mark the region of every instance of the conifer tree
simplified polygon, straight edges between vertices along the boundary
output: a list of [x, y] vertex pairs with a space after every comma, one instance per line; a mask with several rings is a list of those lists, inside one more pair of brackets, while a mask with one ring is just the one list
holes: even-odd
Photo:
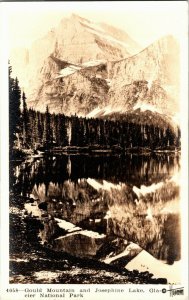
[[29, 147], [30, 143], [30, 128], [28, 111], [26, 101], [26, 97], [24, 92], [23, 91], [22, 98], [23, 109], [22, 114], [22, 123], [23, 145], [25, 147]]
[[45, 113], [44, 126], [43, 139], [43, 143], [46, 148], [50, 148], [49, 147], [52, 143], [52, 133], [50, 121], [50, 115], [49, 111], [48, 106], [46, 106], [46, 111]]
[[20, 142], [19, 138], [20, 128], [20, 113], [21, 115], [20, 109], [21, 91], [19, 85], [18, 79], [16, 77], [15, 81], [11, 76], [12, 70], [12, 68], [9, 64], [9, 141], [10, 153], [12, 152], [14, 147], [20, 148]]
[[13, 149], [14, 142], [16, 138], [15, 131], [15, 125], [13, 121], [14, 117], [13, 104], [13, 96], [14, 80], [11, 76], [12, 71], [12, 67], [9, 65], [9, 97], [9, 141], [10, 153]]

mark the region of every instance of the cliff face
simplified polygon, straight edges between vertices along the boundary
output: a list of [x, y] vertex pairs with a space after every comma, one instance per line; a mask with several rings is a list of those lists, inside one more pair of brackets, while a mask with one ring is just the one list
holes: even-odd
[[[80, 63], [92, 60], [100, 59], [117, 60], [132, 55], [138, 51], [139, 47], [128, 35], [120, 30], [113, 27], [104, 28], [104, 25], [91, 22], [76, 15], [73, 15], [69, 18], [63, 18], [58, 27], [51, 30], [42, 38], [35, 41], [32, 45], [30, 49], [15, 49], [10, 52], [10, 60], [13, 66], [13, 71], [16, 76], [18, 76], [21, 86], [25, 88], [28, 95], [30, 96], [30, 92], [33, 88], [31, 84], [38, 79], [37, 75], [48, 59], [51, 54], [58, 59], [70, 61], [73, 63]], [[27, 62], [23, 57], [23, 51], [27, 53]]]
[[14, 52], [12, 55], [12, 62], [17, 61], [13, 67], [18, 78], [27, 95], [28, 107], [32, 107], [37, 110], [44, 111], [48, 104], [50, 112], [63, 113], [68, 115], [75, 114], [86, 116], [96, 116], [96, 111], [101, 111], [106, 115], [110, 112], [120, 111], [123, 112], [132, 109], [141, 108], [145, 105], [151, 105], [157, 112], [173, 115], [178, 111], [179, 83], [179, 48], [176, 41], [170, 36], [164, 37], [137, 54], [139, 47], [125, 32], [105, 24], [95, 24], [85, 19], [72, 15], [72, 17], [63, 19], [58, 27], [50, 32], [43, 38], [37, 41], [32, 45], [31, 49], [25, 52], [25, 59], [21, 61], [21, 58], [15, 59]]
[[136, 55], [120, 61], [112, 63], [109, 76], [112, 82], [109, 92], [110, 99], [110, 105], [115, 106], [120, 105], [126, 109], [130, 109], [137, 104], [139, 105], [148, 104], [155, 106], [159, 110], [169, 114], [172, 111], [177, 111], [178, 97], [179, 92], [178, 88], [179, 82], [179, 50], [177, 42], [172, 37], [168, 36], [159, 40], [138, 54]]
[[36, 88], [28, 103], [29, 106], [41, 111], [45, 111], [47, 104], [50, 111], [57, 113], [63, 113], [67, 115], [73, 114], [86, 115], [96, 107], [100, 105], [102, 106], [107, 104], [108, 100], [108, 93], [109, 87], [106, 79], [107, 77], [106, 64], [100, 63], [95, 66], [76, 69], [69, 67], [60, 70], [53, 58], [51, 57], [46, 62], [39, 75], [40, 81], [37, 82]]

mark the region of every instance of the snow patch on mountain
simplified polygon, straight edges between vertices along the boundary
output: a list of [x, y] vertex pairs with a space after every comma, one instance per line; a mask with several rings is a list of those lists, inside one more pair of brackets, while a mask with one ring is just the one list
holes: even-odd
[[139, 102], [135, 104], [133, 108], [133, 110], [139, 109], [143, 112], [148, 110], [154, 112], [162, 113], [158, 108], [153, 105], [152, 105], [145, 103], [141, 103]]
[[106, 61], [104, 60], [93, 60], [85, 62], [82, 64], [82, 67], [89, 67], [98, 66], [98, 65], [106, 63]]
[[123, 111], [123, 108], [122, 107], [112, 108], [112, 106], [109, 106], [105, 107], [103, 115], [104, 116], [108, 115], [114, 112], [119, 112]]
[[82, 68], [80, 67], [75, 67], [75, 66], [73, 67], [71, 66], [60, 70], [59, 75], [55, 77], [55, 79], [62, 78], [73, 74]]
[[55, 79], [62, 78], [73, 74], [78, 71], [86, 68], [98, 66], [107, 62], [103, 60], [90, 60], [92, 61], [88, 61], [80, 65], [71, 65], [67, 67], [62, 69], [59, 71], [59, 75], [55, 77]]
[[88, 118], [92, 118], [106, 116], [112, 113], [119, 113], [124, 112], [124, 111], [123, 107], [113, 107], [110, 105], [107, 106], [103, 108], [100, 108], [98, 107], [93, 110], [88, 114], [87, 115], [86, 117]]
[[86, 117], [89, 118], [93, 118], [101, 113], [102, 109], [98, 107], [93, 110], [88, 114], [87, 115]]

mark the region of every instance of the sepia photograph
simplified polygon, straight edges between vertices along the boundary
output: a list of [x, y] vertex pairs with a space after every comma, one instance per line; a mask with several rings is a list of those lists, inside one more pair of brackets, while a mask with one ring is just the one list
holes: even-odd
[[[147, 299], [144, 288], [154, 286], [150, 300], [157, 291], [156, 299], [167, 299], [172, 295], [175, 299], [187, 299], [186, 275], [183, 270], [186, 263], [187, 239], [187, 183], [186, 165], [187, 161], [187, 88], [186, 79], [188, 71], [187, 63], [183, 69], [183, 58], [187, 57], [187, 3], [183, 1], [159, 2], [147, 1], [61, 2], [26, 2], [4, 3], [7, 41], [6, 64], [8, 78], [7, 112], [8, 199], [6, 199], [8, 211], [4, 210], [7, 225], [8, 287], [4, 299], [12, 299], [19, 294], [10, 287], [19, 285], [21, 295], [18, 299], [26, 297], [43, 298], [80, 298], [89, 299], [96, 294], [95, 299], [104, 299], [105, 295], [111, 299]], [[72, 285], [82, 286], [78, 295]], [[126, 296], [123, 286], [129, 285]], [[95, 288], [90, 296], [90, 284]], [[139, 296], [134, 295], [140, 285]], [[39, 289], [47, 283], [49, 288]], [[31, 284], [36, 288], [26, 287]], [[109, 284], [109, 290], [104, 289]]]

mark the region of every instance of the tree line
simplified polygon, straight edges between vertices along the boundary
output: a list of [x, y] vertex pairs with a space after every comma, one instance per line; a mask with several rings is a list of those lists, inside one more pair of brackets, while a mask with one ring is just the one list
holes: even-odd
[[27, 113], [23, 110], [25, 116], [23, 119], [23, 131], [20, 140], [22, 138], [24, 147], [30, 147], [32, 148], [36, 145], [45, 146], [46, 148], [56, 146], [64, 147], [65, 146], [76, 146], [80, 147], [91, 146], [119, 146], [123, 148], [144, 147], [148, 147], [153, 149], [172, 146], [179, 147], [180, 143], [180, 132], [179, 128], [176, 135], [169, 126], [166, 128], [161, 128], [156, 126], [145, 124], [136, 124], [132, 122], [124, 122], [106, 120], [95, 118], [88, 119], [79, 117], [75, 115], [70, 117], [66, 116], [63, 114], [50, 114], [47, 106], [45, 113], [41, 113], [32, 109], [27, 110]]
[[51, 114], [47, 105], [45, 113], [43, 113], [27, 108], [25, 92], [21, 93], [18, 80], [11, 77], [11, 67], [9, 67], [9, 130], [10, 150], [14, 149], [36, 149], [42, 147], [48, 149], [54, 147], [76, 146], [81, 147], [90, 146], [107, 147], [118, 146], [124, 149], [128, 148], [147, 147], [152, 149], [174, 147], [180, 147], [180, 130], [179, 128], [175, 131], [169, 126], [162, 128], [156, 125], [143, 124], [139, 124], [129, 121], [118, 121], [106, 120], [98, 118], [83, 118], [75, 115], [70, 117], [63, 114]]

